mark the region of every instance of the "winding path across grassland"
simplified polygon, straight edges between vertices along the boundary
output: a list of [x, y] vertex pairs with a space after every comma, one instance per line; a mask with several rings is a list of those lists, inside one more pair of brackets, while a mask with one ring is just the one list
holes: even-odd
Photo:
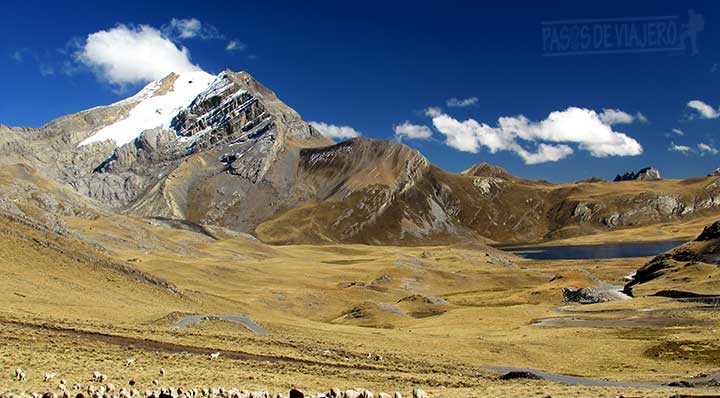
[[183, 328], [192, 324], [205, 320], [219, 319], [240, 324], [247, 329], [256, 334], [269, 334], [269, 331], [258, 324], [249, 317], [244, 315], [228, 315], [206, 314], [202, 314], [198, 315], [192, 315], [183, 317], [176, 323], [170, 326], [174, 328]]

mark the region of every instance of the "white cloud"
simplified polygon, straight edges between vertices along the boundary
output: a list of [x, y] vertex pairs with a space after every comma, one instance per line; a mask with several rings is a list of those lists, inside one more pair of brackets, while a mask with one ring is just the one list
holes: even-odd
[[[493, 153], [500, 151], [512, 151], [524, 159], [527, 164], [532, 164], [560, 160], [572, 154], [573, 150], [567, 143], [576, 143], [579, 149], [587, 151], [594, 157], [621, 156], [631, 156], [640, 155], [643, 151], [642, 146], [634, 139], [621, 132], [614, 131], [609, 124], [603, 122], [595, 111], [583, 108], [571, 107], [563, 111], [556, 111], [549, 114], [547, 118], [539, 122], [533, 122], [521, 115], [513, 117], [502, 117], [498, 119], [498, 126], [495, 127], [469, 119], [461, 122], [444, 113], [425, 112], [430, 116], [436, 129], [446, 136], [446, 144], [458, 150], [476, 153], [483, 146]], [[529, 152], [519, 142], [524, 141], [537, 144], [537, 152]]]
[[701, 155], [709, 154], [711, 155], [715, 155], [719, 153], [719, 151], [715, 148], [707, 144], [703, 143], [699, 143], [697, 146], [699, 151]]
[[325, 136], [332, 139], [344, 139], [358, 137], [362, 135], [360, 132], [349, 126], [343, 126], [328, 124], [327, 123], [310, 121], [309, 124], [311, 125], [319, 131]]
[[430, 128], [424, 125], [416, 125], [412, 124], [408, 121], [406, 121], [399, 125], [394, 126], [394, 130], [395, 136], [399, 139], [405, 138], [414, 139], [427, 139], [432, 136], [432, 132]]
[[459, 99], [455, 98], [451, 98], [446, 101], [446, 105], [449, 107], [466, 107], [474, 105], [478, 102], [478, 98], [476, 97], [469, 97], [471, 98]]
[[103, 30], [90, 34], [82, 47], [75, 55], [78, 60], [93, 69], [99, 77], [112, 84], [123, 85], [129, 83], [142, 83], [160, 79], [172, 72], [180, 73], [199, 70], [198, 66], [191, 63], [188, 50], [184, 47], [179, 48], [159, 31], [152, 27], [145, 25], [131, 27], [121, 24], [109, 30]]
[[649, 122], [648, 120], [642, 113], [638, 112], [634, 115], [628, 113], [618, 109], [603, 109], [603, 111], [599, 113], [598, 118], [604, 123], [608, 125], [623, 124], [628, 124], [632, 123], [636, 121], [643, 123]]
[[676, 145], [675, 143], [671, 143], [671, 145], [668, 150], [670, 151], [679, 152], [685, 154], [687, 154], [693, 152], [692, 148], [688, 146], [680, 145]]
[[227, 44], [225, 49], [229, 52], [239, 51], [243, 51], [247, 48], [246, 44], [237, 40], [230, 40]]
[[434, 117], [433, 118], [442, 114], [442, 109], [438, 107], [427, 107], [423, 112], [426, 116], [430, 117]]
[[701, 118], [708, 119], [715, 119], [720, 117], [720, 113], [715, 109], [711, 106], [699, 100], [692, 100], [687, 103], [687, 107], [695, 110], [699, 113]]
[[524, 160], [526, 164], [538, 164], [548, 162], [555, 162], [561, 160], [574, 153], [573, 149], [567, 145], [562, 144], [558, 145], [550, 145], [543, 143], [539, 144], [535, 153], [531, 153], [520, 147], [515, 151]]
[[172, 18], [169, 24], [163, 26], [161, 30], [165, 36], [174, 40], [185, 40], [195, 38], [199, 38], [204, 40], [213, 39], [220, 39], [225, 37], [212, 25], [204, 23], [195, 18], [189, 18], [185, 19], [179, 18]]
[[684, 136], [685, 134], [685, 132], [684, 131], [680, 129], [675, 128], [671, 130], [673, 133], [679, 136]]

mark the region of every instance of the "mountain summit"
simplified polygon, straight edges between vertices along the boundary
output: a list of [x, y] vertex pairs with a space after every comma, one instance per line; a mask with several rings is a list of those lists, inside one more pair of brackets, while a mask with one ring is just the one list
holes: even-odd
[[10, 173], [28, 175], [54, 195], [39, 201], [33, 193], [38, 186], [13, 184], [0, 197], [14, 212], [37, 218], [37, 214], [14, 203], [35, 203], [48, 216], [68, 213], [84, 215], [121, 213], [225, 227], [252, 234], [272, 243], [335, 242], [383, 244], [406, 244], [463, 240], [534, 241], [687, 218], [699, 213], [717, 212], [720, 207], [720, 188], [715, 177], [684, 181], [663, 180], [657, 183], [636, 180], [626, 184], [608, 184], [600, 181], [558, 185], [514, 177], [503, 169], [483, 162], [459, 174], [449, 173], [433, 165], [417, 151], [401, 143], [361, 138], [334, 144], [247, 72], [224, 71], [215, 76], [202, 72], [174, 74], [149, 84], [134, 96], [115, 103], [64, 116], [36, 129], [0, 126], [0, 167]]

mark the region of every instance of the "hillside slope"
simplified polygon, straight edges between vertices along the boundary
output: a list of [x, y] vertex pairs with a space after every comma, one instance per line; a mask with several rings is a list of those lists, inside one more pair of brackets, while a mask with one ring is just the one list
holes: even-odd
[[720, 262], [720, 220], [705, 227], [702, 233], [694, 240], [669, 251], [654, 258], [636, 271], [631, 280], [625, 287], [624, 291], [638, 295], [655, 295], [675, 297], [690, 297], [708, 295], [716, 295], [720, 287], [720, 270], [718, 266]]
[[[169, 76], [151, 84], [129, 99], [59, 118], [37, 129], [0, 126], [0, 167], [27, 167], [45, 181], [51, 181], [60, 214], [67, 208], [92, 208], [95, 213], [158, 217], [222, 227], [253, 234], [271, 243], [326, 243], [415, 244], [456, 241], [530, 242], [564, 238], [661, 223], [683, 222], [720, 213], [720, 184], [717, 177], [676, 180], [631, 181], [612, 183], [595, 180], [562, 185], [516, 177], [499, 167], [482, 163], [456, 175], [437, 168], [414, 149], [396, 142], [360, 138], [334, 144], [247, 72], [224, 71], [215, 77], [202, 72]], [[21, 195], [11, 205], [20, 206], [33, 195]]]

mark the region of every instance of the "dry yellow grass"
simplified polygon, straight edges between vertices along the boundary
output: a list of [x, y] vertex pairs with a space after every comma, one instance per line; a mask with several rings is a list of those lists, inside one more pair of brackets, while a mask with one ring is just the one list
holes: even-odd
[[[644, 263], [644, 259], [577, 261], [528, 261], [482, 246], [393, 247], [356, 245], [298, 246], [270, 246], [245, 236], [216, 239], [200, 233], [170, 228], [158, 222], [115, 215], [91, 221], [67, 217], [67, 223], [83, 240], [103, 247], [107, 257], [173, 282], [182, 292], [181, 296], [138, 282], [119, 272], [73, 260], [73, 251], [90, 250], [88, 246], [66, 246], [67, 254], [33, 246], [33, 239], [48, 239], [40, 232], [26, 231], [25, 235], [0, 234], [0, 262], [4, 280], [0, 297], [5, 304], [0, 312], [0, 368], [26, 367], [31, 379], [21, 387], [44, 388], [39, 374], [51, 370], [70, 380], [86, 380], [93, 369], [105, 372], [120, 386], [132, 377], [146, 387], [162, 366], [168, 370], [165, 383], [189, 385], [234, 385], [283, 391], [294, 385], [315, 392], [334, 386], [405, 392], [418, 385], [438, 396], [610, 396], [614, 395], [657, 396], [658, 391], [614, 388], [591, 388], [536, 381], [499, 382], [482, 365], [500, 365], [535, 368], [552, 372], [615, 380], [668, 382], [718, 366], [690, 355], [690, 359], [652, 358], [645, 352], [666, 341], [710, 341], [716, 337], [717, 314], [713, 312], [677, 309], [679, 305], [667, 299], [651, 298], [592, 305], [574, 309], [583, 313], [562, 313], [555, 310], [562, 305], [562, 286], [591, 286], [593, 277], [615, 283]], [[610, 326], [618, 318], [659, 316], [696, 322], [682, 327], [651, 327], [644, 329], [533, 326], [534, 319], [569, 316], [606, 320]], [[256, 336], [240, 326], [224, 321], [206, 321], [181, 330], [168, 327], [183, 314], [247, 314], [272, 333]], [[415, 294], [441, 298], [449, 302], [436, 316], [413, 316], [418, 307], [398, 301]], [[343, 321], [343, 315], [366, 302], [359, 320]], [[20, 389], [7, 374], [0, 379], [0, 389]], [[219, 361], [208, 362], [206, 353], [217, 349], [225, 353]], [[137, 367], [124, 368], [125, 358], [137, 358]], [[369, 352], [383, 356], [382, 362], [367, 358]], [[650, 308], [665, 311], [645, 312], [637, 310]]]

